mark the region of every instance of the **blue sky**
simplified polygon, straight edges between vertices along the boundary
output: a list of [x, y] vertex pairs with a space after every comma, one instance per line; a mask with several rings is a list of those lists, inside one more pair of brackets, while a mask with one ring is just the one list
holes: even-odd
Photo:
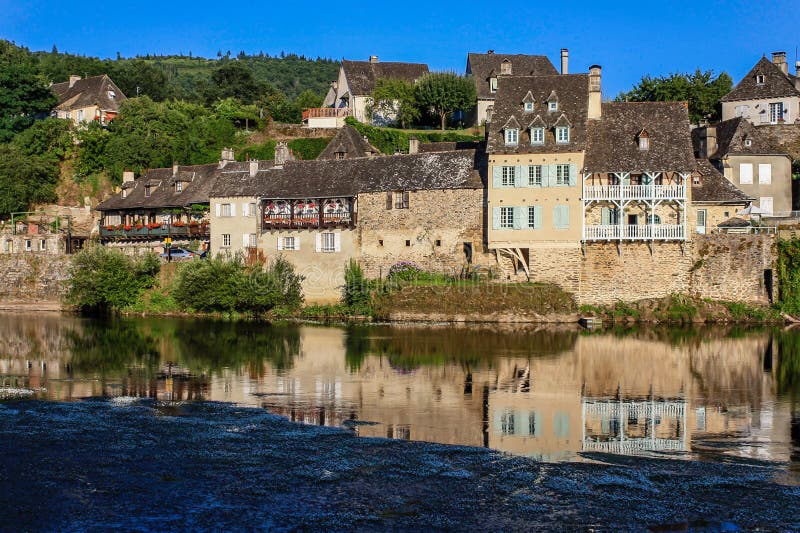
[[521, 2], [509, 4], [466, 1], [367, 3], [267, 1], [252, 4], [234, 1], [156, 2], [145, 0], [122, 2], [88, 0], [81, 2], [0, 0], [0, 36], [35, 50], [50, 50], [54, 43], [62, 51], [103, 57], [128, 56], [150, 53], [179, 53], [215, 57], [218, 51], [278, 54], [281, 50], [316, 57], [363, 59], [374, 53], [383, 60], [426, 62], [433, 69], [464, 70], [467, 52], [493, 49], [497, 52], [547, 54], [558, 68], [560, 47], [570, 48], [570, 72], [586, 71], [592, 63], [603, 65], [603, 91], [608, 98], [628, 89], [644, 75], [659, 75], [677, 71], [692, 71], [697, 68], [729, 72], [737, 82], [763, 54], [784, 49], [792, 66], [800, 39], [796, 30], [800, 23], [797, 0], [743, 1], [606, 2]]

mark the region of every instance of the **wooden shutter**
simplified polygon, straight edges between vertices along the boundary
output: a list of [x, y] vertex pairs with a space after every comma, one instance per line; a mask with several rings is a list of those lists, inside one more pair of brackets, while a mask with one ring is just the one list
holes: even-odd
[[543, 210], [542, 206], [533, 206], [534, 212], [534, 229], [538, 229], [542, 228], [543, 224]]
[[242, 239], [243, 247], [244, 248], [250, 247], [249, 246], [249, 234], [244, 234], [242, 235], [243, 241]]
[[601, 224], [604, 225], [610, 225], [610, 212], [609, 208], [605, 207], [604, 206], [601, 210]]
[[406, 208], [410, 208], [410, 195], [409, 191], [403, 191], [402, 194], [403, 207]]
[[283, 237], [278, 237], [277, 240], [277, 249], [278, 251], [282, 251], [284, 248], [284, 242]]
[[322, 237], [321, 233], [317, 233], [315, 236], [315, 251], [317, 252], [321, 252], [322, 250]]
[[500, 229], [501, 223], [501, 207], [492, 207], [492, 229], [496, 230]]
[[220, 217], [221, 215], [221, 205], [220, 203], [216, 203], [215, 206], [215, 212], [217, 217]]
[[248, 217], [249, 215], [249, 204], [247, 203], [243, 203], [242, 206], [242, 214], [244, 217]]
[[496, 165], [492, 167], [492, 171], [493, 187], [496, 188], [502, 188], [502, 166]]
[[577, 166], [574, 164], [569, 164], [569, 186], [576, 186], [577, 184]]
[[541, 186], [544, 187], [549, 187], [549, 165], [540, 165], [542, 178], [541, 179]]
[[294, 244], [294, 246], [293, 250], [298, 251], [300, 250], [300, 240], [299, 235], [296, 235], [293, 240]]
[[340, 252], [341, 250], [341, 233], [334, 233], [334, 251], [336, 252]]
[[230, 214], [231, 217], [235, 217], [236, 215], [236, 203], [231, 203], [230, 206], [231, 213]]
[[389, 191], [388, 193], [387, 191], [386, 204], [386, 209], [390, 211], [393, 207], [393, 196], [391, 191]]
[[552, 187], [556, 186], [557, 182], [557, 165], [555, 164], [548, 165], [549, 182], [548, 186]]
[[515, 176], [514, 187], [524, 187], [528, 185], [528, 177], [523, 175], [523, 169], [527, 169], [527, 166], [518, 165], [514, 167], [515, 171]]
[[556, 229], [567, 229], [569, 226], [569, 205], [556, 205], [554, 209], [554, 225]]
[[523, 225], [523, 211], [522, 207], [513, 207], [513, 227], [515, 230], [522, 229]]

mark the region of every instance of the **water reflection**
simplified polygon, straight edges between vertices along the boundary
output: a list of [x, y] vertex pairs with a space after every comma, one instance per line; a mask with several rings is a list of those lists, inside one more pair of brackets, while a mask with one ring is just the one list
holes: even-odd
[[119, 319], [107, 321], [85, 320], [72, 317], [0, 315], [0, 389], [33, 389], [40, 398], [71, 400], [94, 396], [136, 396], [170, 400], [217, 400], [260, 406], [299, 422], [349, 427], [361, 435], [482, 446], [553, 461], [607, 454], [688, 456], [713, 460], [729, 460], [733, 457], [780, 461], [800, 467], [800, 332], [772, 330], [625, 330], [588, 334], [571, 328], [553, 329], [357, 326], [345, 328], [229, 323], [182, 320]]

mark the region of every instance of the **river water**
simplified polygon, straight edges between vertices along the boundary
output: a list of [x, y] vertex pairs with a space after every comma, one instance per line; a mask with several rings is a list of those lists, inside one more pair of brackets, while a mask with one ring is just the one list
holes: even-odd
[[170, 402], [209, 400], [258, 407], [301, 423], [347, 427], [360, 435], [484, 447], [547, 461], [597, 460], [605, 454], [696, 459], [727, 462], [765, 461], [780, 464], [791, 480], [800, 481], [800, 331], [767, 328], [649, 329], [586, 332], [573, 327], [543, 328], [513, 326], [358, 326], [276, 325], [171, 319], [84, 319], [71, 316], [0, 314], [0, 397], [25, 396], [67, 402], [96, 397], [147, 397]]

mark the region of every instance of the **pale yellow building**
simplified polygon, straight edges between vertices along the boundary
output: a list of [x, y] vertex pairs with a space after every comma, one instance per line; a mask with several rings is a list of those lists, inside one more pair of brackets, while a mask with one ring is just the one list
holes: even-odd
[[53, 112], [57, 118], [72, 120], [76, 126], [94, 121], [105, 125], [116, 117], [121, 103], [127, 99], [125, 95], [107, 75], [96, 76], [85, 78], [72, 75], [68, 82], [53, 84], [51, 88], [59, 100]]

